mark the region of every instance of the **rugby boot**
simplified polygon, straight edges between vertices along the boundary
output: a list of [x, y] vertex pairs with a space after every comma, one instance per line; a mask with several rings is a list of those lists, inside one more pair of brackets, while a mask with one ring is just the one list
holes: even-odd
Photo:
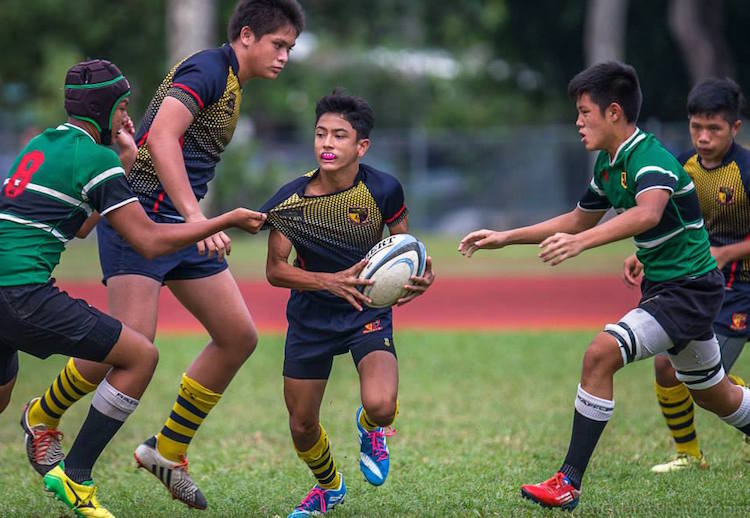
[[163, 457], [156, 448], [156, 437], [152, 436], [139, 446], [134, 452], [134, 456], [139, 468], [146, 469], [159, 479], [170, 492], [173, 498], [179, 500], [192, 508], [206, 509], [207, 502], [203, 494], [188, 474], [188, 464], [186, 456], [179, 462], [173, 462]]
[[55, 498], [62, 502], [75, 512], [78, 517], [99, 518], [114, 518], [114, 515], [101, 505], [96, 498], [97, 486], [93, 485], [93, 481], [87, 481], [81, 484], [76, 483], [65, 474], [64, 469], [64, 465], [62, 462], [50, 470], [44, 475], [43, 480], [45, 490], [54, 494]]
[[44, 424], [30, 425], [28, 420], [29, 410], [34, 403], [41, 398], [37, 397], [26, 403], [23, 410], [20, 422], [22, 428], [25, 434], [25, 442], [27, 457], [33, 468], [42, 476], [46, 474], [65, 458], [61, 445], [61, 441], [63, 437], [63, 433], [54, 428], [49, 428]]
[[360, 423], [360, 416], [363, 410], [361, 405], [355, 413], [355, 420], [357, 433], [360, 445], [360, 469], [367, 481], [372, 485], [379, 486], [385, 482], [389, 471], [389, 452], [386, 437], [394, 435], [395, 431], [389, 427], [385, 428], [379, 427], [373, 431], [366, 430]]
[[308, 493], [298, 506], [289, 514], [287, 518], [301, 518], [313, 515], [324, 514], [336, 506], [343, 503], [346, 492], [346, 488], [343, 475], [339, 472], [340, 480], [340, 484], [338, 488], [334, 489], [325, 489], [316, 484]]
[[528, 499], [536, 503], [545, 508], [560, 508], [567, 511], [572, 511], [578, 504], [581, 491], [574, 487], [566, 475], [561, 472], [557, 472], [552, 478], [538, 484], [521, 486], [521, 494], [523, 498]]

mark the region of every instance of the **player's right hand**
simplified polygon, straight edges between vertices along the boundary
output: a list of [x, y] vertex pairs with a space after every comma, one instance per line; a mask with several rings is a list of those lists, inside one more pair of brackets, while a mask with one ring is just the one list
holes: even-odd
[[467, 258], [472, 256], [477, 249], [496, 249], [505, 246], [502, 232], [498, 232], [486, 229], [482, 229], [467, 234], [460, 242], [458, 246], [458, 251]]
[[235, 226], [252, 234], [256, 234], [263, 226], [267, 218], [267, 214], [244, 208], [239, 208], [235, 210], [236, 216], [236, 221]]
[[362, 304], [371, 302], [371, 300], [358, 290], [358, 286], [365, 286], [373, 284], [372, 280], [361, 279], [358, 277], [367, 264], [367, 260], [363, 259], [348, 269], [327, 275], [325, 285], [325, 289], [333, 294], [346, 300], [358, 311], [363, 311]]
[[625, 259], [623, 267], [623, 272], [622, 276], [624, 284], [631, 288], [639, 287], [643, 272], [643, 265], [637, 258], [635, 254], [632, 254]]

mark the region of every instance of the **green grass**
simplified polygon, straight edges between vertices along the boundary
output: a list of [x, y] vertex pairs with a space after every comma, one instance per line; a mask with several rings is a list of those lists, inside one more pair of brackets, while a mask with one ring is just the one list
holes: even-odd
[[[588, 251], [554, 268], [542, 263], [537, 257], [539, 250], [535, 245], [512, 246], [502, 250], [481, 251], [469, 260], [457, 253], [458, 237], [428, 235], [420, 237], [425, 243], [437, 273], [442, 276], [547, 275], [619, 275], [624, 258], [635, 250], [630, 239]], [[228, 262], [236, 278], [265, 279], [266, 244], [267, 236], [264, 232], [254, 238], [234, 232], [232, 236], [232, 252]], [[76, 280], [98, 280], [101, 274], [96, 243], [93, 237], [85, 240], [75, 240], [69, 244], [54, 275], [57, 279]]]
[[[332, 512], [332, 517], [449, 516], [561, 516], [534, 506], [519, 497], [519, 484], [547, 479], [559, 465], [567, 448], [581, 356], [594, 331], [554, 333], [398, 333], [396, 342], [400, 360], [400, 415], [396, 423], [397, 435], [391, 439], [392, 468], [388, 483], [379, 489], [367, 485], [359, 473], [353, 414], [358, 402], [358, 383], [350, 358], [338, 357], [320, 415], [332, 439], [336, 462], [345, 475], [349, 491], [346, 504]], [[157, 480], [142, 470], [133, 470], [132, 450], [141, 441], [159, 429], [173, 401], [179, 377], [204, 342], [200, 337], [163, 337], [158, 341], [162, 354], [156, 375], [136, 412], [101, 457], [93, 475], [100, 486], [100, 499], [117, 517], [211, 517], [286, 516], [312, 485], [311, 475], [293, 453], [281, 391], [282, 336], [264, 335], [258, 350], [240, 372], [223, 399], [200, 430], [190, 450], [191, 472], [209, 500], [209, 511], [197, 513], [172, 500]], [[584, 494], [576, 516], [675, 516], [679, 517], [746, 516], [750, 513], [747, 473], [750, 468], [741, 461], [741, 435], [700, 409], [697, 413], [698, 431], [712, 468], [707, 471], [655, 476], [647, 468], [672, 454], [670, 441], [653, 394], [650, 362], [641, 362], [616, 375], [616, 415], [605, 431], [584, 482]], [[60, 516], [65, 508], [43, 494], [40, 478], [27, 464], [18, 419], [23, 402], [44, 389], [65, 362], [61, 357], [42, 362], [24, 355], [13, 400], [0, 421], [0, 489], [3, 517]], [[88, 407], [89, 397], [71, 409], [63, 421], [64, 447], [69, 448]], [[741, 358], [737, 371], [748, 368]]]

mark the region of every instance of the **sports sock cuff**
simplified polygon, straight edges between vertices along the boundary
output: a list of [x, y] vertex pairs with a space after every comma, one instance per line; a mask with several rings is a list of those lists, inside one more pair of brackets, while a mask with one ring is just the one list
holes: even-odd
[[734, 413], [722, 418], [726, 423], [741, 429], [750, 424], [750, 389], [743, 387], [739, 387], [743, 392], [743, 397], [739, 407]]
[[305, 461], [312, 461], [320, 458], [325, 454], [327, 449], [330, 448], [327, 433], [321, 424], [319, 424], [320, 436], [314, 445], [309, 449], [305, 451], [300, 451], [295, 447], [298, 456]]
[[610, 420], [613, 414], [614, 406], [614, 400], [608, 400], [597, 397], [586, 392], [579, 383], [575, 403], [575, 409], [582, 415], [590, 419], [597, 421], [606, 421]]
[[121, 392], [114, 387], [105, 379], [99, 385], [92, 399], [92, 406], [101, 413], [118, 421], [125, 421], [128, 416], [133, 412], [138, 405], [139, 401]]
[[682, 383], [672, 387], [666, 387], [659, 384], [655, 380], [654, 385], [655, 392], [659, 401], [666, 403], [676, 403], [684, 400], [690, 396], [690, 393], [687, 387]]
[[180, 386], [180, 391], [187, 393], [189, 401], [197, 406], [201, 411], [208, 413], [218, 402], [223, 395], [210, 390], [194, 379], [189, 377], [186, 373], [183, 373]]
[[583, 475], [580, 470], [569, 464], [565, 463], [561, 467], [559, 471], [567, 476], [571, 483], [575, 488], [580, 490], [582, 483], [582, 479]]
[[88, 381], [84, 377], [76, 367], [74, 359], [70, 358], [66, 365], [66, 370], [68, 370], [71, 378], [71, 382], [78, 388], [81, 389], [87, 393], [92, 391], [96, 389], [97, 385]]

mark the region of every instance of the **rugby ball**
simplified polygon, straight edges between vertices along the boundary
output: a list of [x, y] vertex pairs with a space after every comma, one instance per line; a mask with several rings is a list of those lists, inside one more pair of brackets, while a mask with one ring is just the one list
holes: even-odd
[[369, 251], [365, 257], [369, 262], [360, 274], [358, 278], [372, 280], [374, 284], [361, 287], [361, 292], [372, 300], [367, 305], [374, 308], [380, 308], [392, 306], [401, 298], [407, 294], [404, 285], [409, 284], [410, 276], [420, 276], [424, 273], [427, 254], [424, 244], [409, 234], [394, 234], [380, 241]]

